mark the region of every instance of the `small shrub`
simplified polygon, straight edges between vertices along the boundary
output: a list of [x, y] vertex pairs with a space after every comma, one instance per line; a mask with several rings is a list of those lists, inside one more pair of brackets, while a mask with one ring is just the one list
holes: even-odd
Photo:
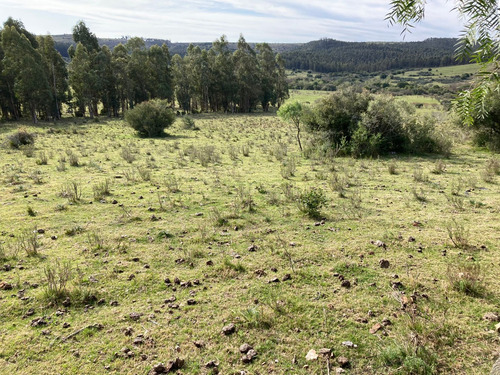
[[47, 283], [45, 293], [45, 298], [50, 301], [56, 303], [60, 302], [64, 300], [69, 297], [68, 283], [70, 282], [73, 276], [72, 268], [70, 262], [66, 262], [60, 263], [56, 258], [54, 265], [47, 265], [44, 270], [45, 275]]
[[280, 168], [280, 172], [281, 176], [285, 179], [288, 179], [294, 176], [296, 171], [296, 163], [295, 158], [291, 157], [286, 159], [286, 161], [282, 162], [282, 164]]
[[40, 152], [37, 161], [36, 159], [36, 164], [39, 165], [47, 165], [48, 163], [48, 157], [46, 153], [44, 152]]
[[33, 144], [29, 144], [25, 145], [21, 145], [19, 148], [27, 158], [31, 158], [34, 156], [35, 148]]
[[468, 263], [462, 263], [448, 266], [447, 273], [448, 279], [453, 290], [474, 297], [480, 297], [484, 295], [486, 289], [484, 284], [484, 280], [479, 263]]
[[418, 167], [414, 169], [413, 173], [413, 177], [414, 181], [419, 182], [427, 182], [429, 181], [429, 177], [425, 174], [422, 168]]
[[139, 175], [143, 181], [150, 181], [151, 179], [151, 170], [146, 166], [138, 166], [137, 169]]
[[395, 161], [391, 161], [388, 165], [388, 171], [390, 175], [396, 175], [398, 174], [397, 165]]
[[193, 120], [190, 116], [186, 116], [182, 118], [182, 121], [183, 129], [188, 130], [199, 130], [199, 129], [196, 125], [194, 119]]
[[300, 211], [306, 214], [311, 217], [319, 217], [321, 208], [326, 205], [327, 199], [322, 189], [310, 189], [304, 191], [298, 195], [297, 199], [297, 203]]
[[110, 181], [111, 180], [107, 179], [103, 181], [96, 184], [92, 186], [94, 199], [98, 200], [110, 195]]
[[67, 152], [68, 156], [68, 161], [70, 166], [76, 167], [80, 166], [79, 159], [77, 155], [71, 151], [69, 151]]
[[120, 155], [126, 162], [130, 164], [134, 162], [136, 159], [136, 157], [134, 153], [130, 147], [123, 147], [121, 150]]
[[434, 165], [434, 169], [433, 167], [432, 172], [434, 174], [443, 174], [445, 171], [446, 167], [445, 163], [441, 160], [437, 160]]
[[36, 227], [34, 228], [27, 228], [22, 231], [17, 238], [17, 242], [18, 250], [25, 252], [28, 257], [34, 256], [38, 256], [38, 251], [41, 246], [38, 237], [38, 232]]
[[329, 186], [332, 191], [337, 193], [340, 198], [344, 198], [346, 197], [346, 193], [347, 181], [345, 177], [341, 177], [338, 173], [334, 172], [333, 172], [329, 180]]
[[164, 129], [170, 127], [176, 119], [175, 114], [169, 106], [168, 102], [164, 100], [151, 100], [139, 104], [132, 109], [128, 110], [125, 115], [125, 119], [130, 126], [137, 131], [140, 136], [147, 137], [156, 137], [164, 135]]
[[455, 247], [463, 249], [467, 249], [469, 246], [469, 234], [468, 230], [464, 226], [464, 225], [460, 223], [453, 219], [446, 227], [449, 239], [450, 239]]
[[73, 203], [77, 203], [81, 199], [82, 191], [81, 184], [75, 181], [71, 181], [71, 182], [65, 184], [61, 190], [60, 195], [61, 197], [66, 198], [71, 202]]
[[27, 212], [28, 216], [35, 217], [37, 214], [35, 210], [30, 206], [27, 207]]
[[11, 148], [19, 149], [21, 146], [34, 145], [35, 141], [35, 134], [31, 133], [30, 133], [25, 129], [19, 129], [17, 132], [7, 137], [7, 139]]

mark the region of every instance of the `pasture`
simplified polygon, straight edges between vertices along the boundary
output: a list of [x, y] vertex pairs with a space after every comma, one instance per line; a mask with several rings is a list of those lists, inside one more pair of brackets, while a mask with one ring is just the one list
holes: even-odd
[[[344, 371], [348, 374], [487, 374], [500, 345], [493, 320], [483, 319], [487, 313], [500, 313], [500, 160], [467, 144], [457, 143], [449, 157], [393, 155], [372, 160], [335, 157], [315, 152], [315, 137], [305, 134], [303, 154], [298, 151], [294, 129], [272, 114], [226, 115], [203, 114], [193, 117], [199, 130], [186, 130], [179, 119], [164, 138], [141, 139], [121, 120], [66, 119], [58, 124], [25, 125], [26, 130], [36, 134], [34, 147], [0, 149], [0, 373], [71, 374], [149, 374], [156, 364], [182, 359], [174, 364], [182, 374], [324, 374]], [[306, 214], [314, 192], [320, 192], [326, 202], [315, 216]], [[1, 142], [16, 131], [18, 124], [5, 123], [0, 126]], [[242, 354], [239, 349], [244, 342], [254, 347], [256, 357]], [[312, 348], [320, 355], [317, 359], [305, 360]]]

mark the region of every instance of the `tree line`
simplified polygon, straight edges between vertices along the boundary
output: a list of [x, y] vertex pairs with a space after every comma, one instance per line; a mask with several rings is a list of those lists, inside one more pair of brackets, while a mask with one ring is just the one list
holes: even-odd
[[119, 116], [139, 103], [153, 99], [167, 100], [173, 108], [176, 103], [182, 111], [191, 112], [205, 111], [250, 112], [260, 106], [267, 112], [270, 106], [279, 106], [289, 96], [284, 61], [267, 43], [258, 44], [253, 48], [240, 35], [235, 52], [230, 50], [227, 38], [223, 36], [216, 40], [208, 50], [190, 44], [184, 57], [177, 54], [172, 57], [166, 44], [147, 47], [143, 39], [137, 37], [128, 39], [126, 43], [116, 45], [112, 50], [105, 45], [100, 46], [97, 38], [82, 21], [73, 28], [73, 39], [76, 45], [71, 45], [67, 51], [71, 61], [67, 64], [59, 53], [51, 36], [36, 36], [26, 30], [22, 22], [9, 18], [4, 24], [0, 34], [0, 111], [3, 119], [17, 119], [29, 115], [35, 124], [39, 119], [60, 119], [64, 105], [77, 116], [95, 115]]
[[323, 73], [336, 72], [377, 72], [396, 69], [418, 68], [448, 66], [463, 63], [453, 58], [457, 40], [450, 38], [432, 38], [419, 42], [388, 42], [384, 43], [364, 42], [345, 42], [329, 39], [324, 39], [307, 43], [296, 49], [284, 52], [283, 56], [287, 62], [287, 68], [294, 69], [310, 70]]

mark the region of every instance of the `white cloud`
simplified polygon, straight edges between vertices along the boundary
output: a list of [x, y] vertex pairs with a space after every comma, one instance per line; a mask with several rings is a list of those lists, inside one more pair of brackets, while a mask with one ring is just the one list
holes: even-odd
[[[81, 18], [98, 37], [116, 37], [125, 35], [162, 38], [174, 41], [211, 41], [224, 34], [234, 41], [242, 32], [248, 41], [289, 42], [304, 42], [325, 37], [354, 41], [371, 40], [375, 41], [402, 40], [399, 27], [389, 27], [384, 19], [389, 7], [389, 0], [328, 1], [318, 0], [276, 0], [271, 2], [262, 0], [190, 0], [178, 1], [170, 0], [161, 2], [149, 0], [109, 0], [105, 1], [89, 0], [76, 1], [72, 0], [1, 0], [0, 14], [9, 15], [22, 20], [30, 31], [37, 33], [71, 33], [71, 25]], [[460, 28], [456, 15], [449, 12], [451, 5], [442, 0], [429, 1], [427, 17], [406, 40], [419, 40], [429, 37], [456, 36]]]

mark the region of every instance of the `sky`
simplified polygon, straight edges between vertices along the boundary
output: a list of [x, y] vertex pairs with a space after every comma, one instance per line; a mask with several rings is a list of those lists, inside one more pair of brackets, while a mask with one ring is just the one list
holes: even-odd
[[4, 0], [0, 0], [0, 14], [2, 23], [10, 16], [23, 22], [27, 30], [36, 34], [70, 34], [74, 25], [82, 19], [91, 31], [101, 38], [118, 38], [124, 36], [137, 36], [147, 38], [167, 39], [173, 42], [210, 42], [225, 34], [230, 41], [237, 41], [241, 33], [248, 42], [265, 42], [300, 43], [323, 38], [330, 38], [345, 41], [412, 41], [435, 37], [457, 37], [462, 27], [456, 14], [452, 10], [454, 1], [434, 0], [428, 2], [425, 19], [415, 27], [412, 33], [401, 36], [401, 27], [389, 25], [385, 19], [390, 7], [390, 0], [178, 0]]

